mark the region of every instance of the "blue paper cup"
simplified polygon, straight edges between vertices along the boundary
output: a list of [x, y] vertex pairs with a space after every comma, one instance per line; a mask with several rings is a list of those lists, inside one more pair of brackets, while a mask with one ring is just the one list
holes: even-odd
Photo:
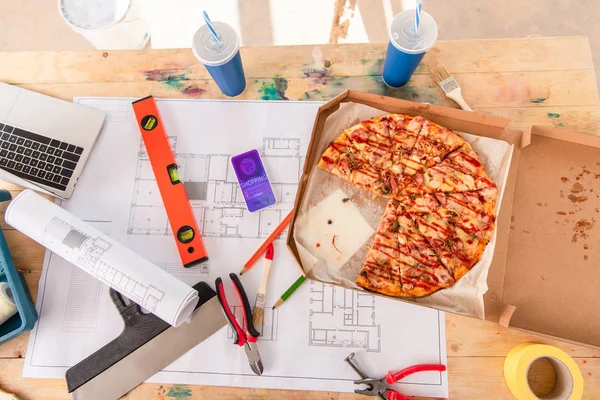
[[421, 13], [420, 25], [417, 34], [414, 33], [415, 10], [409, 9], [397, 14], [392, 21], [389, 33], [389, 41], [383, 71], [383, 79], [386, 84], [393, 88], [403, 87], [409, 80], [427, 51], [434, 45], [437, 38], [438, 32], [437, 26], [435, 21], [431, 15], [425, 12]]
[[203, 63], [206, 68], [223, 94], [232, 97], [239, 95], [245, 90], [246, 82], [241, 57], [239, 51], [239, 38], [236, 32], [230, 25], [220, 22], [213, 22], [212, 24], [219, 38], [221, 44], [215, 43], [207, 25], [204, 25], [197, 30], [193, 38], [192, 46], [192, 50], [196, 58]]

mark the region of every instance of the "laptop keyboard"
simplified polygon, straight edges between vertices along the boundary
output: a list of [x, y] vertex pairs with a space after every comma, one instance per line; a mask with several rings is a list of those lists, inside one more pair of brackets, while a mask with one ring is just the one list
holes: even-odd
[[0, 123], [0, 168], [20, 177], [30, 181], [65, 191], [83, 151], [83, 148], [79, 147], [5, 124]]

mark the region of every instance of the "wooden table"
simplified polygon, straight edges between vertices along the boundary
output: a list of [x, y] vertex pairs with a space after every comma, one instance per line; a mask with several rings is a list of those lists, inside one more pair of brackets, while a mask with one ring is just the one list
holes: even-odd
[[[600, 134], [600, 105], [588, 39], [584, 37], [568, 37], [438, 42], [428, 54], [407, 87], [394, 90], [385, 86], [380, 78], [386, 46], [378, 44], [334, 45], [287, 47], [262, 47], [241, 49], [247, 78], [247, 89], [239, 98], [254, 99], [327, 100], [347, 89], [354, 89], [412, 100], [456, 107], [454, 103], [445, 98], [428, 71], [438, 62], [443, 62], [462, 87], [465, 99], [476, 111], [510, 118], [514, 128], [527, 129], [533, 124], [552, 125], [592, 134]], [[75, 96], [175, 97], [186, 98], [224, 98], [203, 67], [195, 60], [190, 49], [152, 51], [29, 53], [0, 53], [0, 80], [67, 100]], [[583, 371], [586, 399], [600, 398], [600, 351], [541, 338], [474, 319], [446, 314], [450, 399], [504, 399], [512, 398], [503, 380], [503, 358], [514, 345], [529, 341], [554, 344], [573, 356]], [[365, 397], [352, 394], [150, 384], [143, 384], [129, 394], [128, 399], [208, 398], [213, 399], [357, 399]], [[25, 399], [68, 399], [64, 380], [25, 379], [21, 377], [28, 335], [23, 335], [0, 347], [0, 387]], [[35, 299], [44, 253], [43, 248], [5, 224], [2, 217], [2, 227], [17, 267], [22, 271]], [[15, 196], [21, 188], [8, 183], [0, 183], [0, 187], [8, 188]], [[541, 368], [535, 378], [547, 378], [549, 370]]]

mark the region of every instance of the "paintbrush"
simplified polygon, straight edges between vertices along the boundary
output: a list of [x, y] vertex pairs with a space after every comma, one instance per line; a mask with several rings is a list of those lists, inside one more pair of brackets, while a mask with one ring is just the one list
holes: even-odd
[[444, 92], [447, 97], [453, 100], [464, 110], [469, 111], [473, 111], [467, 104], [462, 96], [462, 92], [460, 87], [455, 80], [450, 74], [444, 65], [439, 64], [431, 71], [435, 80]]
[[253, 324], [256, 329], [262, 334], [263, 329], [264, 317], [264, 309], [266, 297], [268, 280], [274, 253], [273, 243], [270, 243], [266, 250], [264, 261], [264, 267], [262, 279], [257, 295], [253, 311]]

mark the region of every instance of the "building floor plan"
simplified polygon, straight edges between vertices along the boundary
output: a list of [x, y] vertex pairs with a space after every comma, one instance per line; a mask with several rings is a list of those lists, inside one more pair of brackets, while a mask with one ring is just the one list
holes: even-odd
[[[201, 154], [178, 152], [177, 137], [171, 136], [170, 142], [178, 164], [178, 171], [185, 188], [202, 236], [209, 237], [265, 238], [292, 209], [304, 159], [301, 155], [300, 138], [263, 138], [263, 143], [260, 149], [261, 157], [268, 162], [268, 158], [276, 158], [280, 168], [268, 171], [271, 184], [278, 203], [274, 206], [256, 213], [251, 213], [247, 210], [241, 190], [235, 176], [231, 163], [232, 154]], [[129, 222], [128, 233], [144, 235], [171, 235], [170, 227], [145, 147], [141, 141], [139, 150]]]

